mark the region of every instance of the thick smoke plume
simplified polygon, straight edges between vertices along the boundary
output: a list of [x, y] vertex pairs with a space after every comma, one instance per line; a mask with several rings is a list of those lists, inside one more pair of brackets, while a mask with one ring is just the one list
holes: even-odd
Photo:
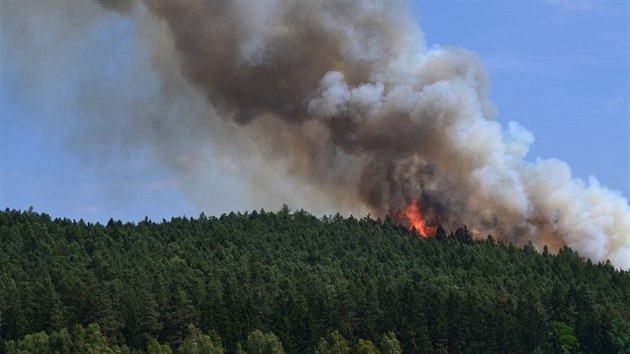
[[[426, 49], [418, 24], [405, 5], [386, 2], [252, 1], [101, 1], [102, 9], [91, 11], [134, 20], [137, 35], [152, 49], [148, 59], [159, 76], [161, 91], [155, 93], [157, 110], [135, 107], [128, 140], [147, 142], [174, 168], [182, 169], [185, 163], [171, 153], [174, 145], [201, 146], [209, 139], [254, 148], [239, 148], [241, 152], [258, 150], [269, 161], [280, 161], [294, 180], [305, 182], [341, 205], [364, 205], [373, 215], [384, 217], [417, 199], [429, 223], [453, 228], [465, 223], [478, 236], [490, 235], [521, 244], [530, 240], [540, 248], [545, 243], [555, 250], [564, 244], [597, 261], [609, 259], [619, 268], [630, 268], [630, 212], [626, 198], [590, 180], [586, 183], [573, 177], [566, 163], [553, 159], [527, 163], [524, 159], [534, 136], [514, 121], [503, 126], [495, 120], [494, 108], [487, 98], [487, 76], [475, 53], [463, 49], [441, 47]], [[186, 95], [196, 96], [189, 99], [206, 108], [187, 112], [177, 106], [187, 102]], [[103, 126], [95, 116], [82, 124]]]

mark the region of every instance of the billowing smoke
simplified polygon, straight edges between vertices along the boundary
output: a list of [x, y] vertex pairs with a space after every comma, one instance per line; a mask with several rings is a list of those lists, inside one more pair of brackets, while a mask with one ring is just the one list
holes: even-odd
[[[291, 179], [310, 185], [340, 205], [365, 206], [373, 215], [384, 217], [417, 200], [430, 224], [443, 224], [448, 229], [465, 224], [478, 236], [490, 235], [521, 244], [530, 241], [556, 249], [564, 244], [597, 261], [608, 259], [619, 268], [630, 268], [630, 211], [626, 198], [590, 180], [586, 183], [573, 177], [566, 163], [554, 159], [529, 162], [524, 160], [534, 136], [514, 121], [503, 126], [495, 120], [494, 109], [486, 96], [487, 76], [475, 53], [463, 49], [442, 47], [427, 49], [416, 21], [404, 4], [387, 2], [251, 1], [198, 1], [150, 0], [141, 2], [103, 0], [97, 16], [120, 16], [133, 21], [135, 33], [151, 50], [148, 58], [160, 84], [153, 107], [133, 107], [132, 122], [125, 122], [127, 138], [111, 138], [125, 148], [140, 142], [151, 145], [170, 167], [195, 171], [172, 152], [205, 145], [208, 140], [225, 143], [242, 153], [259, 152], [268, 163], [280, 162]], [[113, 133], [120, 125], [101, 123], [104, 118], [96, 114], [81, 124]], [[252, 182], [263, 181], [264, 167], [252, 165]]]

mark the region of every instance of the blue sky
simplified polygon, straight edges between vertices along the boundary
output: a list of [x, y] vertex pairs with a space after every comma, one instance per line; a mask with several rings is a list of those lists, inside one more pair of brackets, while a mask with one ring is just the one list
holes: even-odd
[[[530, 130], [536, 138], [526, 159], [533, 161], [539, 158], [558, 158], [568, 162], [575, 176], [586, 180], [592, 174], [603, 184], [628, 196], [630, 192], [629, 63], [629, 6], [627, 2], [564, 1], [546, 2], [461, 2], [430, 1], [413, 3], [428, 46], [439, 45], [463, 47], [478, 53], [490, 76], [490, 98], [498, 110], [498, 120], [505, 124], [513, 120]], [[0, 207], [23, 209], [33, 206], [37, 210], [55, 216], [104, 222], [109, 219], [139, 220], [146, 216], [158, 220], [180, 215], [198, 215], [201, 210], [187, 198], [181, 187], [181, 178], [161, 165], [150, 153], [141, 149], [117, 169], [115, 159], [99, 168], [69, 146], [65, 126], [56, 123], [69, 120], [59, 115], [74, 112], [53, 107], [56, 97], [73, 94], [61, 80], [48, 83], [45, 90], [29, 91], [3, 63], [0, 80], [1, 149], [0, 170]], [[214, 187], [210, 193], [217, 201], [208, 203], [207, 214], [217, 214], [234, 209], [251, 210], [251, 201], [228, 170], [217, 168], [208, 172]], [[11, 61], [12, 48], [4, 38], [0, 43], [3, 60]], [[134, 29], [122, 19], [114, 28], [122, 33]], [[117, 54], [124, 56], [130, 43], [123, 43]], [[117, 74], [104, 71], [103, 80]], [[116, 38], [117, 33], [101, 35]]]

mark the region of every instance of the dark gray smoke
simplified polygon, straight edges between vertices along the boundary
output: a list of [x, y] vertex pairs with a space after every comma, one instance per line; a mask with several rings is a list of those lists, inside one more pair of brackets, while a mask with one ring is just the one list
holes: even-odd
[[[352, 207], [362, 205], [380, 217], [403, 209], [408, 203], [419, 201], [428, 223], [452, 227], [465, 224], [478, 235], [490, 234], [521, 244], [530, 240], [538, 245], [547, 244], [556, 249], [564, 243], [595, 260], [610, 259], [617, 267], [630, 268], [630, 210], [625, 198], [591, 180], [588, 184], [572, 177], [568, 166], [559, 160], [524, 161], [533, 135], [513, 121], [504, 127], [494, 120], [494, 110], [486, 95], [487, 76], [475, 53], [460, 48], [425, 48], [419, 27], [405, 4], [384, 2], [254, 1], [199, 1], [149, 0], [142, 2], [100, 0], [111, 13], [88, 6], [94, 22], [81, 24], [83, 31], [109, 15], [110, 20], [122, 16], [134, 22], [134, 32], [150, 50], [149, 62], [161, 85], [153, 106], [124, 108], [134, 110], [133, 121], [124, 123], [129, 129], [129, 137], [111, 139], [126, 147], [139, 143], [151, 145], [169, 166], [195, 174], [196, 169], [174, 152], [193, 150], [210, 140], [231, 146], [240, 154], [257, 151], [266, 163], [280, 163], [291, 179], [313, 186], [333, 202]], [[267, 167], [251, 162], [252, 183], [264, 183]], [[106, 136], [121, 126], [103, 127], [101, 116], [95, 115], [82, 124], [103, 128]], [[80, 7], [73, 2], [59, 8]], [[98, 102], [91, 105], [103, 112]]]

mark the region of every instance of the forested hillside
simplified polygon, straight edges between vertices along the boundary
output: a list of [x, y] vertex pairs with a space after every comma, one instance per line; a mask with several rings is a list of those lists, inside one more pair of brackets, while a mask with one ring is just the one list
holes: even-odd
[[536, 251], [532, 245], [521, 248], [489, 239], [473, 240], [465, 227], [448, 234], [440, 227], [435, 237], [423, 238], [386, 220], [335, 216], [318, 218], [303, 211], [292, 212], [286, 207], [277, 213], [260, 211], [216, 217], [178, 218], [160, 222], [145, 220], [136, 224], [110, 220], [106, 225], [52, 218], [32, 211], [0, 211], [0, 352], [17, 353], [51, 352], [68, 353], [104, 352], [201, 353], [464, 353], [630, 353], [630, 273], [616, 270], [609, 264], [593, 264], [566, 247], [557, 254]]

